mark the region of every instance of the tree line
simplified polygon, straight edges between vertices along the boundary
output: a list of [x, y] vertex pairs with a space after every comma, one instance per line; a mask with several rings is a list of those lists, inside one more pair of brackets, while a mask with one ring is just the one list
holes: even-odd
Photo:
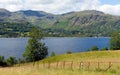
[[14, 22], [10, 23], [12, 22], [0, 22], [0, 37], [23, 37], [27, 36], [27, 33], [32, 29], [33, 25], [27, 22], [19, 22], [21, 23]]

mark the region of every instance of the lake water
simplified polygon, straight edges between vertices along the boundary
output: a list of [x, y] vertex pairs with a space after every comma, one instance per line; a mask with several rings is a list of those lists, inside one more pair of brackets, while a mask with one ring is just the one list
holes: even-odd
[[[108, 47], [109, 49], [109, 42], [110, 38], [89, 38], [85, 37], [87, 38], [70, 37], [59, 38], [57, 37], [52, 37], [48, 38], [44, 38], [42, 41], [43, 42], [47, 45], [45, 46], [49, 46], [48, 47], [49, 56], [52, 51], [53, 51], [57, 54], [62, 54], [67, 52], [68, 51], [75, 52], [73, 53], [78, 52], [82, 52], [86, 51], [92, 47], [93, 46], [98, 46], [99, 50], [100, 49], [104, 47]], [[29, 38], [0, 38], [0, 55], [5, 56], [5, 58], [8, 58], [9, 56], [13, 56], [17, 58], [22, 57], [22, 55], [25, 49], [28, 39]]]

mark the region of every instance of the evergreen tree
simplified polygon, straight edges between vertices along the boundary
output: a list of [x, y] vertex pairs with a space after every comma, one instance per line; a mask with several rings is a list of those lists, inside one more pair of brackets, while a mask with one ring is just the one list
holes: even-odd
[[33, 28], [29, 34], [29, 38], [30, 37], [28, 41], [28, 44], [25, 51], [23, 55], [24, 56], [26, 61], [28, 62], [32, 62], [40, 60], [46, 57], [48, 53], [48, 50], [44, 43], [41, 42], [42, 37], [43, 39], [42, 31], [38, 30], [40, 29], [34, 28]]

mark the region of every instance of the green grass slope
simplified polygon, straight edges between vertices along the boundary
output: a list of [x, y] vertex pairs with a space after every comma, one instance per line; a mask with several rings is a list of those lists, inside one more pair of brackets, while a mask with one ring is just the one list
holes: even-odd
[[120, 61], [120, 50], [115, 50], [117, 51], [102, 51], [88, 52], [83, 52], [79, 53], [69, 54], [58, 55], [54, 57], [49, 57], [41, 61], [47, 62], [48, 61], [52, 62], [63, 61], [111, 61], [115, 62], [116, 61]]
[[[21, 64], [21, 66], [17, 66], [4, 68], [0, 68], [0, 75], [120, 75], [120, 63], [114, 63], [112, 64], [112, 68], [108, 69], [110, 70], [105, 71], [108, 65], [108, 62], [107, 64], [101, 63], [100, 64], [100, 69], [96, 68], [98, 67], [98, 64], [92, 64], [90, 65], [90, 69], [86, 69], [87, 63], [86, 66], [85, 64], [83, 69], [79, 69], [79, 65], [77, 65], [77, 62], [82, 61], [89, 61], [93, 62], [94, 61], [98, 61], [96, 62], [100, 61], [109, 62], [107, 61], [115, 62], [119, 62], [120, 60], [120, 50], [116, 50], [118, 51], [106, 51], [90, 52], [86, 52], [71, 54], [58, 55], [54, 57], [49, 57], [43, 60], [37, 62], [36, 61], [34, 66], [33, 67], [33, 63], [29, 63]], [[74, 61], [72, 70], [70, 67], [70, 64], [68, 63], [67, 62], [65, 68], [61, 67], [64, 65], [60, 65], [63, 63], [64, 62], [62, 61]], [[59, 63], [58, 67], [56, 69], [56, 62], [59, 62], [57, 61], [62, 62], [61, 64]], [[51, 62], [50, 65], [51, 64], [50, 68], [48, 68], [49, 64], [49, 63], [47, 62]], [[44, 66], [43, 67], [43, 62], [46, 62]], [[76, 68], [75, 66], [76, 64]]]

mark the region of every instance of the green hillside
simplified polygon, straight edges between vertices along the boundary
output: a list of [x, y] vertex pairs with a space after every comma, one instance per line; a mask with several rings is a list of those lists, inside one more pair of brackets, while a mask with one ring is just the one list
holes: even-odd
[[[50, 28], [55, 32], [57, 33], [55, 34], [60, 34], [64, 31], [64, 33], [71, 35], [87, 36], [109, 36], [112, 34], [110, 33], [116, 32], [120, 32], [120, 17], [118, 16], [116, 16], [105, 14], [101, 12], [93, 10], [89, 11], [75, 12], [72, 13], [61, 15], [60, 18], [55, 20], [56, 21], [49, 22], [49, 24], [46, 23], [47, 19], [44, 23], [40, 21], [38, 25], [41, 27], [46, 29], [47, 28], [49, 29]], [[45, 25], [41, 25], [41, 23], [43, 24]], [[59, 33], [60, 31], [61, 33]], [[67, 32], [69, 33], [66, 33]]]
[[[13, 67], [0, 68], [0, 73], [3, 75], [89, 75], [87, 74], [92, 75], [119, 75], [120, 73], [120, 51], [119, 50], [115, 51], [103, 51], [91, 52], [87, 52], [71, 54], [57, 55], [59, 56], [51, 57], [47, 58], [38, 62], [35, 62], [33, 66], [33, 63], [29, 63], [21, 64], [16, 65]], [[83, 69], [79, 69], [79, 64], [81, 61], [85, 62], [85, 61], [87, 62], [86, 65], [84, 63]], [[108, 67], [109, 66], [109, 62], [112, 62], [112, 67], [106, 71], [105, 71]], [[87, 67], [88, 62], [91, 62], [90, 65], [89, 69], [87, 68], [88, 66]], [[64, 69], [63, 67], [63, 61], [66, 61]], [[71, 67], [71, 61], [73, 61], [73, 66], [71, 70]], [[98, 66], [98, 62], [105, 62], [103, 63], [99, 63], [99, 69]], [[59, 64], [57, 68], [56, 66], [57, 62], [60, 62], [57, 64]], [[96, 62], [97, 63], [92, 63], [92, 62]], [[48, 69], [49, 64], [50, 66]], [[44, 62], [45, 64], [42, 63]], [[50, 64], [48, 63], [51, 62]]]
[[73, 12], [60, 15], [55, 15], [53, 19], [49, 19], [44, 17], [45, 18], [41, 18], [41, 20], [37, 20], [36, 22], [33, 22], [33, 24], [41, 27], [42, 28], [47, 30], [47, 32], [51, 34], [51, 33], [54, 34], [62, 36], [66, 36], [68, 35], [73, 36], [71, 35], [76, 36], [112, 36], [110, 35], [114, 32], [120, 32], [120, 17], [118, 16], [117, 16], [106, 14], [102, 12], [94, 10], [85, 10], [87, 11]]
[[98, 36], [112, 36], [110, 35], [114, 32], [120, 32], [120, 16], [116, 16], [108, 14], [106, 14], [102, 12], [94, 10], [88, 10], [77, 12], [71, 12], [63, 14], [57, 15], [52, 14], [41, 11], [25, 10], [24, 12], [23, 10], [14, 12], [9, 12], [9, 11], [4, 9], [0, 9], [0, 23], [3, 23], [8, 22], [13, 23], [28, 22], [34, 25], [35, 26], [39, 26], [47, 36], [87, 36], [91, 37]]
[[64, 61], [74, 61], [72, 60], [77, 61], [120, 61], [120, 51], [118, 50], [116, 51], [101, 51], [89, 52], [85, 52], [72, 54], [68, 54], [58, 55], [54, 57], [50, 57], [43, 60], [42, 61], [42, 62], [46, 62], [50, 61], [51, 62]]

